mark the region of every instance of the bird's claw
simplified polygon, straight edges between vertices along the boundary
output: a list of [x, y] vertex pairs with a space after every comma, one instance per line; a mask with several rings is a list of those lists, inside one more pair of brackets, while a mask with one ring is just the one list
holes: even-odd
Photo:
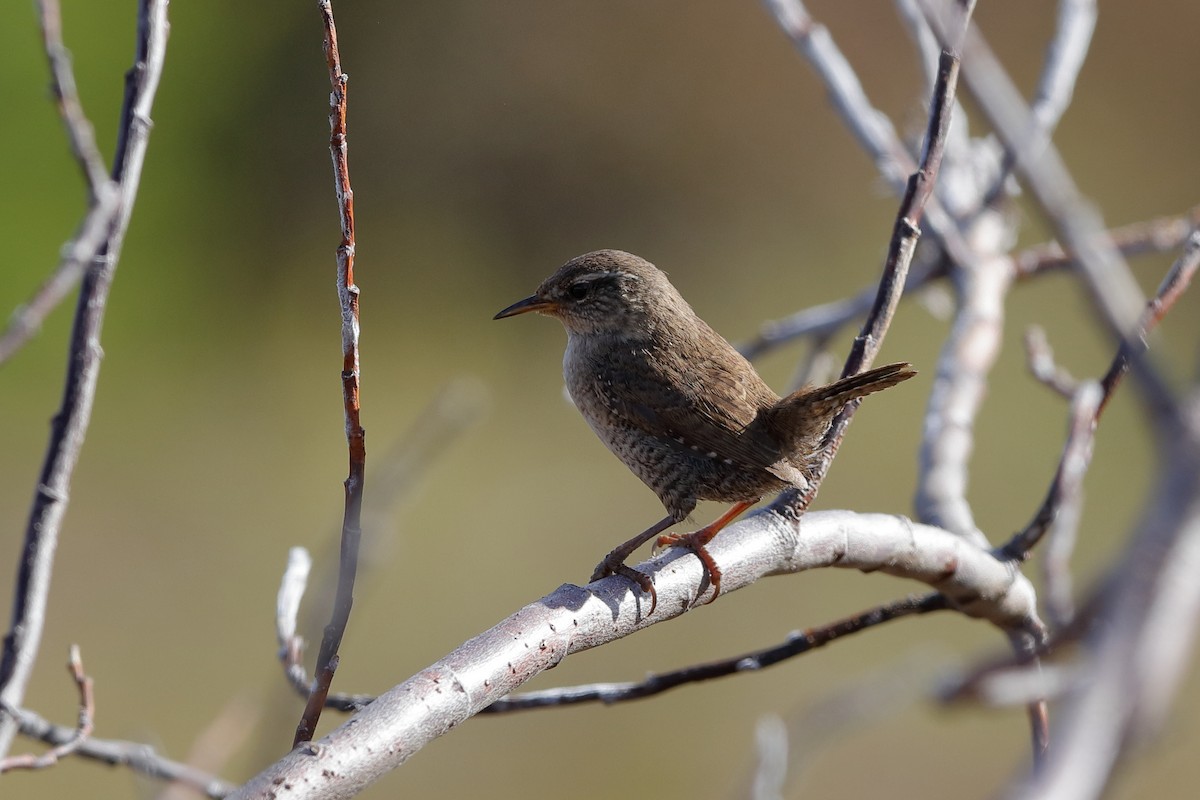
[[675, 546], [685, 547], [695, 553], [701, 562], [713, 590], [711, 595], [703, 604], [711, 603], [720, 595], [722, 573], [711, 554], [705, 546], [712, 537], [707, 530], [703, 529], [692, 533], [669, 533], [658, 537], [655, 546], [655, 551]]
[[635, 584], [644, 592], [650, 595], [651, 603], [650, 608], [646, 615], [647, 617], [653, 614], [657, 605], [657, 593], [651, 577], [644, 573], [628, 566], [621, 561], [612, 561], [611, 555], [599, 563], [593, 572], [590, 581], [595, 582], [611, 575], [621, 575]]

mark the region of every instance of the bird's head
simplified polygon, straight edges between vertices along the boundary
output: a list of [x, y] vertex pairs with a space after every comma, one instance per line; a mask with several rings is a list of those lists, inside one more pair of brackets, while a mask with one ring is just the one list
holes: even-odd
[[500, 311], [494, 318], [500, 319], [530, 312], [537, 312], [558, 318], [570, 334], [630, 334], [651, 329], [664, 310], [691, 310], [660, 270], [640, 257], [618, 250], [598, 250], [571, 259], [545, 280], [534, 294]]

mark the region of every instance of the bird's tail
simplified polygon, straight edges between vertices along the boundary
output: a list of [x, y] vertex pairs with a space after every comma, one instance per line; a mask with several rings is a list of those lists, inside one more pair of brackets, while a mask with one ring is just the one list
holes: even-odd
[[810, 442], [815, 445], [818, 438], [823, 435], [832, 418], [848, 402], [895, 385], [916, 375], [917, 371], [908, 362], [898, 362], [844, 378], [824, 386], [803, 388], [779, 401], [771, 410], [771, 426], [782, 438], [798, 442]]

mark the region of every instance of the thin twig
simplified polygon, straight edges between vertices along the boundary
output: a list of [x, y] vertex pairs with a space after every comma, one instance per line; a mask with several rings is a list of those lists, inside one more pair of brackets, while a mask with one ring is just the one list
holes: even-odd
[[1030, 372], [1036, 380], [1066, 399], [1074, 398], [1080, 383], [1055, 361], [1054, 354], [1043, 328], [1032, 324], [1026, 331], [1024, 338], [1027, 366]]
[[[919, 225], [937, 178], [953, 107], [959, 64], [958, 55], [947, 49], [940, 58], [938, 76], [931, 104], [924, 148], [918, 169], [910, 176], [905, 194], [899, 207], [875, 302], [852, 346], [842, 371], [843, 377], [856, 374], [870, 367], [879, 351], [899, 301], [920, 233]], [[795, 506], [794, 511], [801, 512], [812, 502], [837, 451], [859, 403], [853, 402], [846, 405], [833, 422], [825, 437], [811, 487], [802, 495], [790, 490], [783, 493], [777, 502]]]
[[354, 278], [355, 234], [353, 196], [348, 170], [346, 117], [348, 76], [342, 70], [333, 13], [330, 0], [319, 0], [318, 5], [324, 25], [324, 47], [331, 85], [330, 108], [330, 147], [343, 241], [337, 251], [338, 291], [342, 314], [342, 343], [343, 357], [342, 380], [346, 431], [349, 453], [349, 474], [345, 482], [345, 506], [341, 542], [339, 577], [331, 620], [325, 629], [316, 663], [316, 678], [294, 737], [293, 747], [312, 738], [324, 706], [339, 658], [338, 653], [351, 612], [361, 537], [361, 517], [366, 455], [364, 430], [360, 424], [359, 375], [359, 291]]
[[[55, 553], [68, 498], [71, 479], [88, 427], [101, 359], [100, 334], [108, 295], [137, 192], [150, 129], [150, 112], [164, 63], [167, 34], [167, 0], [139, 0], [138, 31], [134, 65], [127, 75], [113, 177], [120, 187], [119, 209], [102, 248], [85, 272], [74, 319], [62, 405], [52, 421], [51, 434], [26, 529], [23, 551], [19, 559], [10, 631], [5, 638], [0, 663], [0, 702], [14, 709], [21, 706], [40, 643]], [[7, 753], [17, 727], [13, 719], [0, 706], [0, 756]]]
[[593, 702], [609, 704], [647, 698], [681, 686], [767, 668], [826, 645], [835, 640], [899, 618], [952, 608], [946, 597], [938, 593], [921, 596], [912, 596], [886, 604], [838, 621], [790, 634], [783, 643], [733, 657], [690, 666], [668, 672], [653, 674], [639, 682], [591, 684], [510, 695], [497, 701], [482, 712], [492, 714]]
[[57, 268], [30, 299], [15, 311], [0, 341], [0, 365], [6, 361], [36, 334], [47, 316], [77, 284], [84, 270], [97, 255], [104, 242], [116, 211], [119, 197], [116, 183], [111, 178], [96, 145], [93, 127], [85, 115], [77, 91], [70, 53], [63, 43], [60, 7], [57, 0], [38, 0], [44, 48], [50, 67], [51, 85], [73, 154], [83, 173], [87, 187], [89, 208], [74, 237], [64, 248]]
[[1200, 266], [1200, 223], [1184, 242], [1182, 254], [1175, 261], [1140, 317], [1137, 328], [1131, 338], [1124, 343], [1101, 382], [1104, 394], [1098, 414], [1102, 414], [1113, 393], [1129, 369], [1131, 360], [1147, 349], [1146, 336], [1154, 330], [1178, 299], [1187, 289]]
[[[1077, 258], [1080, 275], [1106, 328], [1120, 341], [1130, 346], [1145, 299], [1122, 256], [1112, 244], [1099, 212], [1082, 196], [1053, 143], [1037, 135], [1031, 112], [1003, 68], [977, 30], [971, 26], [964, 41], [965, 62], [964, 77], [978, 105], [1005, 146], [1015, 154], [1015, 167], [1061, 244]], [[1131, 353], [1145, 400], [1151, 407], [1153, 420], [1163, 429], [1169, 428], [1179, 412], [1163, 376], [1147, 362], [1142, 349]], [[944, 43], [948, 38], [947, 20], [930, 8], [929, 16]]]
[[78, 645], [71, 645], [67, 667], [79, 695], [79, 709], [76, 727], [71, 737], [41, 755], [27, 754], [0, 759], [0, 775], [9, 770], [21, 769], [34, 770], [47, 768], [79, 750], [91, 736], [94, 730], [95, 709], [93, 680], [84, 671]]
[[[1137, 328], [1129, 339], [1138, 343], [1138, 348], [1145, 350], [1145, 337], [1157, 326], [1187, 288], [1200, 265], [1200, 228], [1185, 241], [1184, 250], [1174, 263], [1161, 283], [1154, 297], [1143, 312]], [[1018, 560], [1025, 560], [1047, 531], [1057, 515], [1063, 495], [1063, 481], [1067, 468], [1064, 463], [1072, 452], [1069, 448], [1064, 453], [1045, 499], [1029, 523], [1002, 548], [1003, 557]], [[1093, 429], [1128, 369], [1131, 355], [1129, 348], [1123, 344], [1100, 383], [1102, 393], [1091, 423]]]
[[[760, 327], [758, 335], [737, 348], [747, 358], [753, 360], [787, 343], [804, 336], [826, 341], [852, 322], [863, 317], [873, 308], [878, 292], [878, 284], [873, 284], [850, 297], [802, 310], [783, 319], [765, 321]], [[946, 275], [945, 263], [938, 259], [914, 267], [907, 277], [903, 292], [909, 295]]]
[[[304, 640], [296, 633], [298, 612], [306, 587], [312, 559], [304, 548], [294, 546], [289, 552], [288, 562], [277, 597], [276, 610], [276, 633], [279, 646], [279, 657], [288, 683], [303, 697], [309, 697], [313, 690], [313, 682], [303, 665]], [[371, 695], [330, 694], [326, 692], [324, 707], [346, 712], [358, 710], [373, 700]]]
[[1057, 629], [1066, 628], [1074, 616], [1070, 562], [1077, 536], [1083, 497], [1083, 481], [1091, 461], [1098, 411], [1104, 395], [1099, 383], [1087, 382], [1079, 388], [1072, 403], [1069, 433], [1053, 484], [1054, 497], [1050, 502], [1057, 509], [1048, 529], [1047, 544], [1042, 563], [1043, 586], [1047, 616]]
[[[1028, 135], [1032, 139], [1049, 140], [1071, 101], [1075, 85], [1087, 55], [1095, 28], [1097, 13], [1096, 0], [1060, 0], [1055, 33], [1047, 49], [1047, 55], [1031, 105], [1031, 119], [1033, 128]], [[1015, 162], [1013, 150], [1007, 149], [991, 188], [982, 193], [982, 204], [985, 208], [1001, 196]]]
[[[1107, 234], [1112, 245], [1124, 256], [1129, 257], [1173, 251], [1182, 246], [1194, 229], [1200, 226], [1200, 205], [1182, 214], [1157, 218], [1112, 229]], [[1076, 260], [1066, 253], [1058, 242], [1053, 241], [1031, 247], [1019, 253], [1014, 257], [1017, 280], [1025, 280], [1049, 272], [1075, 268]]]
[[[159, 755], [151, 745], [137, 742], [101, 739], [90, 737], [82, 742], [75, 752], [75, 758], [84, 758], [113, 766], [124, 766], [151, 779], [180, 783], [191, 787], [211, 798], [223, 798], [235, 789], [235, 785], [185, 764]], [[76, 727], [56, 725], [28, 709], [18, 709], [16, 713], [21, 735], [58, 747], [76, 735]]]
[[[871, 158], [880, 174], [898, 194], [906, 193], [909, 177], [918, 167], [885, 114], [872, 105], [850, 63], [840, 51], [825, 27], [815, 22], [799, 0], [764, 0], [780, 27], [823, 82], [833, 106], [851, 133]], [[930, 232], [954, 263], [961, 265], [970, 264], [974, 258], [973, 252], [962, 236], [952, 216], [937, 197], [928, 198], [926, 213]]]

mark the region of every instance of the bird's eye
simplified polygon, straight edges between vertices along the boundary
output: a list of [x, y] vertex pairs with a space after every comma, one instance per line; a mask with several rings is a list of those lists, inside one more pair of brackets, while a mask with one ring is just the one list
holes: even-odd
[[568, 287], [567, 293], [572, 299], [577, 301], [585, 298], [589, 291], [589, 285], [585, 282], [577, 282]]

